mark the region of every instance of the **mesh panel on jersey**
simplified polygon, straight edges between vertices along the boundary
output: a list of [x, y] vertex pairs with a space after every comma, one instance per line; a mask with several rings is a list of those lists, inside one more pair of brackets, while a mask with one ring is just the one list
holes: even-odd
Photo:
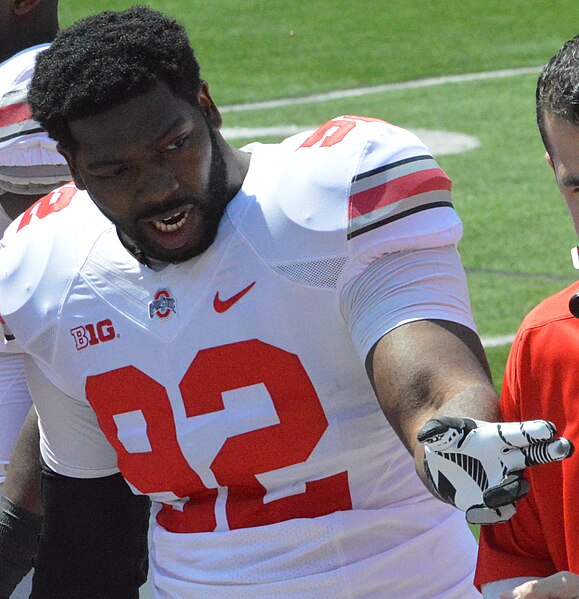
[[312, 287], [335, 288], [340, 275], [348, 259], [345, 255], [313, 261], [291, 262], [287, 263], [271, 264], [274, 270], [282, 276], [294, 282]]
[[53, 351], [56, 339], [56, 326], [51, 325], [39, 334], [29, 346], [28, 351], [32, 354], [39, 357], [41, 359], [47, 364], [51, 363]]

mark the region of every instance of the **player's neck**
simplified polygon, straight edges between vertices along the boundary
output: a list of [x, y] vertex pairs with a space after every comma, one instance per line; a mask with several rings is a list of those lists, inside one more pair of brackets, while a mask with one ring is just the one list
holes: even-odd
[[167, 266], [168, 263], [148, 257], [133, 241], [117, 228], [117, 234], [119, 239], [126, 250], [139, 262], [145, 266], [155, 271], [160, 271]]

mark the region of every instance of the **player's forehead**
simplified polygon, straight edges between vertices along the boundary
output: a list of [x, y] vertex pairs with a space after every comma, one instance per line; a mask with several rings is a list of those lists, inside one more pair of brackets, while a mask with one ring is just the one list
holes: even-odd
[[157, 83], [148, 90], [138, 95], [122, 101], [103, 112], [70, 121], [69, 126], [72, 135], [86, 159], [94, 161], [116, 160], [158, 143], [167, 137], [183, 128], [194, 128], [202, 117], [201, 113], [185, 99], [175, 96], [165, 83]]

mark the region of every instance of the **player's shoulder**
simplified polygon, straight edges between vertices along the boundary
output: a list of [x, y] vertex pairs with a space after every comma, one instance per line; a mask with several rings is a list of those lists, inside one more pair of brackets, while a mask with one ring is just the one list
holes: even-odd
[[[324, 163], [320, 165], [314, 159], [304, 156], [304, 160], [313, 164], [316, 172], [321, 171], [329, 189], [339, 188], [344, 190], [341, 207], [345, 212], [345, 224], [351, 254], [365, 253], [369, 247], [379, 245], [384, 252], [404, 251], [457, 243], [462, 233], [462, 226], [451, 202], [451, 180], [439, 165], [426, 145], [413, 132], [379, 119], [347, 115], [331, 120], [302, 141], [299, 150], [304, 147], [316, 149], [319, 156], [324, 155]], [[336, 155], [324, 154], [324, 150], [336, 148]]]
[[[573, 400], [574, 381], [576, 380], [574, 364], [579, 357], [579, 348], [577, 341], [579, 334], [579, 319], [574, 317], [569, 310], [569, 301], [574, 294], [579, 292], [579, 281], [545, 299], [527, 314], [518, 330], [510, 350], [505, 372], [502, 397], [502, 405], [503, 413], [509, 420], [534, 418], [541, 409], [550, 411], [549, 419], [556, 423], [559, 433], [563, 434], [565, 417], [558, 408], [565, 405], [568, 399]], [[549, 389], [567, 389], [562, 396], [558, 393], [555, 397], [549, 397]]]
[[[457, 243], [463, 229], [450, 200], [450, 180], [418, 137], [409, 131], [379, 119], [345, 115], [330, 120], [315, 130], [294, 135], [277, 146], [250, 146], [245, 149], [255, 154], [243, 189], [261, 204], [255, 220], [267, 221], [271, 232], [285, 237], [276, 240], [275, 248], [283, 248], [285, 255], [277, 258], [297, 257], [305, 259], [308, 252], [318, 255], [342, 254], [354, 257], [368, 254], [370, 261], [386, 253]], [[263, 245], [265, 235], [254, 232], [250, 237]]]
[[341, 173], [345, 182], [375, 167], [381, 167], [408, 159], [425, 156], [432, 158], [431, 153], [416, 135], [410, 131], [380, 119], [351, 115], [346, 115], [333, 118], [315, 129], [301, 132], [286, 139], [279, 144], [281, 152], [285, 152], [285, 170], [294, 170], [292, 177], [299, 177], [301, 172], [296, 170], [306, 168], [304, 178], [311, 179], [315, 174], [314, 181], [334, 186]]
[[3, 267], [0, 276], [0, 291], [2, 315], [6, 315], [22, 306], [38, 289], [48, 289], [50, 280], [54, 284], [52, 288], [57, 289], [62, 282], [74, 275], [97, 238], [110, 224], [96, 207], [85, 192], [79, 190], [72, 184], [67, 184], [39, 200], [13, 222], [7, 230], [0, 244], [0, 259]]
[[450, 179], [440, 167], [427, 147], [413, 132], [379, 119], [347, 115], [332, 119], [313, 132], [285, 141], [294, 151], [295, 158], [290, 168], [294, 179], [305, 173], [305, 180], [317, 185], [322, 198], [331, 197], [347, 210], [348, 237], [353, 237], [380, 226], [386, 216], [391, 223], [407, 215], [435, 205], [450, 204]]
[[64, 244], [69, 243], [72, 238], [77, 238], [80, 231], [99, 230], [102, 225], [109, 222], [101, 213], [85, 191], [79, 189], [71, 182], [57, 188], [34, 203], [11, 223], [6, 233], [6, 239], [29, 246], [35, 246], [43, 243], [46, 238], [51, 237]]
[[23, 50], [0, 65], [0, 189], [18, 194], [43, 193], [70, 179], [70, 175], [64, 159], [56, 150], [56, 143], [50, 139], [33, 118], [27, 102], [28, 88], [33, 75], [36, 56], [48, 47], [48, 43]]
[[[8, 59], [0, 64], [0, 149], [16, 144], [24, 131], [36, 131], [40, 127], [31, 118], [30, 111], [26, 102], [28, 87], [34, 71], [35, 59], [38, 53], [49, 45], [42, 45], [26, 49]], [[0, 156], [2, 166], [13, 163], [6, 161], [6, 156]]]
[[[347, 215], [355, 216], [375, 199], [382, 198], [381, 212], [390, 211], [390, 205], [406, 196], [414, 196], [427, 191], [428, 186], [433, 187], [432, 181], [436, 177], [447, 191], [451, 183], [420, 139], [410, 131], [375, 118], [346, 115], [331, 119], [316, 129], [300, 133], [285, 140], [277, 146], [266, 146], [255, 144], [246, 147], [247, 151], [253, 152], [258, 166], [250, 171], [249, 181], [259, 178], [256, 195], [263, 201], [274, 203], [295, 222], [306, 228], [328, 231], [343, 228]], [[367, 221], [365, 216], [360, 220]]]

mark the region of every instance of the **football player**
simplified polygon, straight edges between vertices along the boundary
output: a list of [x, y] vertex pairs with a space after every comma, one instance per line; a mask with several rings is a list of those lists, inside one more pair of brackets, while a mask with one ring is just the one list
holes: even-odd
[[[147, 517], [143, 495], [153, 498], [155, 519], [151, 557], [154, 589], [158, 597], [184, 598], [327, 597], [478, 598], [472, 583], [476, 544], [456, 504], [475, 522], [508, 519], [525, 488], [520, 473], [527, 464], [566, 458], [571, 448], [545, 420], [504, 428], [497, 423], [497, 399], [471, 313], [466, 284], [457, 249], [463, 227], [451, 203], [449, 179], [420, 140], [408, 132], [378, 119], [346, 115], [274, 145], [256, 143], [237, 150], [220, 133], [222, 120], [181, 25], [143, 7], [91, 16], [61, 33], [39, 60], [28, 97], [35, 117], [57, 142], [75, 178], [11, 224], [0, 249], [0, 307], [9, 343], [28, 353], [27, 371], [40, 422], [45, 517], [36, 565], [32, 598], [138, 597]], [[440, 499], [435, 499], [420, 481], [416, 468]]]

